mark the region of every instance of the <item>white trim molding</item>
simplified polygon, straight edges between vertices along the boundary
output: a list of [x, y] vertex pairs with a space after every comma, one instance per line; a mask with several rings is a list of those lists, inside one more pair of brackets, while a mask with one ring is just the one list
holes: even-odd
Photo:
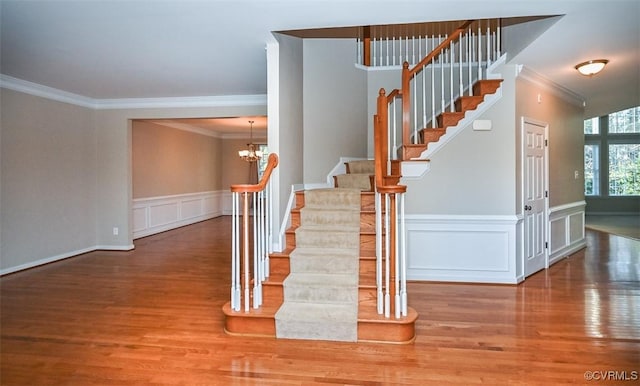
[[223, 215], [223, 191], [209, 191], [203, 192], [133, 199], [133, 239], [140, 238], [213, 218]]
[[586, 246], [585, 229], [585, 213], [586, 201], [579, 201], [577, 202], [551, 207], [549, 211], [549, 266]]
[[406, 276], [408, 280], [516, 284], [522, 280], [517, 271], [517, 225], [519, 221], [516, 216], [433, 215], [406, 215], [408, 272]]
[[100, 250], [125, 251], [133, 250], [135, 245], [98, 245], [73, 251], [48, 257], [34, 261], [16, 266], [5, 268], [0, 271], [0, 276], [13, 273], [58, 261], [95, 251]]
[[528, 67], [523, 65], [516, 65], [516, 76], [529, 81], [539, 86], [543, 89], [578, 107], [584, 107], [585, 101], [584, 97], [552, 81]]
[[68, 92], [6, 75], [0, 73], [0, 87], [5, 88], [48, 99], [98, 110], [121, 109], [171, 108], [219, 107], [240, 106], [267, 106], [267, 94], [235, 95], [214, 96], [180, 97], [135, 98], [98, 99]]

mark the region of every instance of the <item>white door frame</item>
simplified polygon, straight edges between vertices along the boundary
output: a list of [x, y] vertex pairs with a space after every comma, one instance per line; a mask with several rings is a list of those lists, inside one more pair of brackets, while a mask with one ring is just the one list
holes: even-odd
[[[550, 227], [549, 216], [549, 144], [548, 140], [549, 136], [549, 124], [535, 119], [523, 116], [521, 117], [520, 132], [520, 169], [521, 174], [520, 205], [518, 212], [524, 220], [525, 190], [525, 182], [527, 177], [525, 174], [525, 148], [526, 144], [525, 131], [525, 125], [530, 124], [544, 128], [544, 136], [545, 140], [544, 153], [544, 174], [543, 181], [545, 193], [543, 215], [543, 222], [545, 225], [544, 236], [545, 240], [544, 257], [544, 268], [549, 269]], [[527, 277], [526, 268], [526, 263], [525, 246], [527, 234], [526, 229], [526, 224], [523, 222], [522, 229], [522, 268], [523, 276]]]

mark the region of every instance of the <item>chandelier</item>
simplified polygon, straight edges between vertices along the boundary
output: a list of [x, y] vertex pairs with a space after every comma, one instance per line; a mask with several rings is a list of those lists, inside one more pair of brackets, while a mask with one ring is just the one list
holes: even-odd
[[252, 137], [252, 129], [254, 121], [250, 119], [249, 124], [250, 122], [250, 142], [248, 145], [248, 149], [238, 151], [239, 156], [244, 160], [248, 162], [255, 162], [259, 160], [263, 156], [263, 152], [259, 150], [256, 150], [256, 146], [253, 142]]

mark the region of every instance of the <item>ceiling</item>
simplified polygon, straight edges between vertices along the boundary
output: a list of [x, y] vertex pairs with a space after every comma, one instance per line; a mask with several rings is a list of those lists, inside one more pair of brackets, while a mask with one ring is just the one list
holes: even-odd
[[[94, 100], [265, 95], [267, 90], [265, 44], [273, 39], [273, 31], [307, 30], [371, 25], [504, 17], [564, 15], [529, 46], [510, 60], [526, 67], [582, 97], [586, 102], [586, 114], [592, 116], [619, 110], [640, 104], [640, 0], [543, 0], [531, 1], [497, 0], [478, 1], [464, 0], [404, 0], [390, 1], [368, 0], [196, 0], [28, 1], [0, 0], [0, 73], [5, 76], [53, 88]], [[590, 78], [579, 75], [573, 67], [577, 62], [605, 57], [611, 61], [600, 75]], [[218, 122], [217, 131], [233, 130], [227, 122]], [[246, 129], [248, 117], [235, 117]], [[177, 124], [199, 124], [195, 120]], [[209, 128], [216, 123], [201, 122]]]

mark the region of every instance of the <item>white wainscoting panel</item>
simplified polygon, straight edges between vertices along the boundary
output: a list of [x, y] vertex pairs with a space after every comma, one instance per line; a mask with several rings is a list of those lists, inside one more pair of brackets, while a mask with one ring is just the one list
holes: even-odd
[[222, 201], [223, 191], [210, 191], [208, 192], [190, 193], [186, 194], [133, 199], [133, 239], [147, 236], [194, 223], [223, 215]]
[[553, 207], [549, 209], [549, 220], [550, 226], [549, 239], [549, 266], [569, 255], [586, 246], [585, 231], [585, 213], [586, 201], [580, 201], [574, 203]]
[[516, 228], [518, 221], [517, 216], [468, 216], [440, 215], [406, 215], [407, 238], [408, 280], [448, 281], [515, 284], [520, 280], [517, 274], [516, 253]]

